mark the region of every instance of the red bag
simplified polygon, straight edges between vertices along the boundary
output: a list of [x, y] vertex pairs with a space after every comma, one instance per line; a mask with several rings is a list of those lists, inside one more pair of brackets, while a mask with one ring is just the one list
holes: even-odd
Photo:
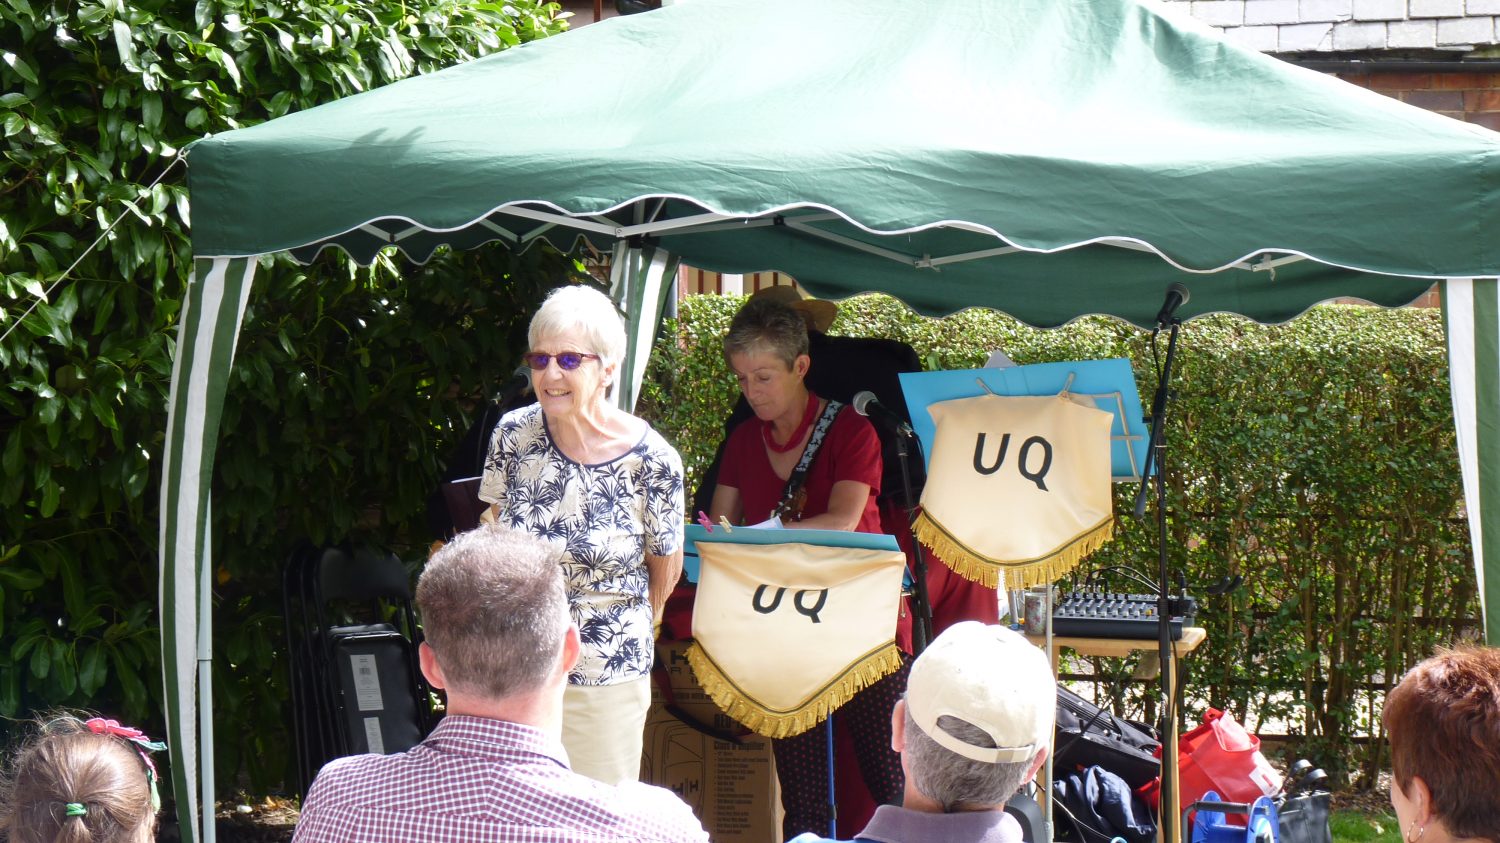
[[1210, 708], [1205, 714], [1202, 725], [1181, 736], [1179, 743], [1179, 785], [1180, 805], [1185, 807], [1198, 800], [1209, 790], [1215, 791], [1222, 801], [1250, 803], [1259, 797], [1272, 795], [1280, 789], [1283, 780], [1262, 754], [1258, 737], [1248, 732], [1233, 717], [1219, 710]]

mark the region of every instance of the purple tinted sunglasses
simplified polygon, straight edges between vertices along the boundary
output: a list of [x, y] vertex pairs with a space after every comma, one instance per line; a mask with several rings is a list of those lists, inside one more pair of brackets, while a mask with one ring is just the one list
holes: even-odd
[[555, 354], [551, 354], [539, 352], [530, 352], [524, 355], [523, 359], [532, 370], [541, 372], [546, 369], [550, 361], [555, 360], [561, 369], [570, 371], [577, 369], [585, 359], [600, 360], [599, 355], [581, 352], [566, 351]]

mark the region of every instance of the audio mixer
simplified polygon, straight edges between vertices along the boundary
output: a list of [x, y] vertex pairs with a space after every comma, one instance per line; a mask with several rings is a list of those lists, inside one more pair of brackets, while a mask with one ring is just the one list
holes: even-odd
[[[1067, 592], [1053, 608], [1053, 634], [1059, 636], [1100, 638], [1153, 639], [1158, 638], [1158, 604], [1155, 595], [1089, 590]], [[1180, 640], [1183, 626], [1192, 626], [1193, 612], [1170, 616], [1170, 640]], [[1171, 597], [1169, 601], [1169, 612], [1196, 608], [1192, 598]]]

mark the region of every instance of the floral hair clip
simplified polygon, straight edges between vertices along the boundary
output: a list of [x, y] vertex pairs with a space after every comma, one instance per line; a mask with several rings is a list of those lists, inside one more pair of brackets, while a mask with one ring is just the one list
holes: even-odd
[[101, 718], [91, 718], [83, 724], [93, 733], [118, 737], [133, 745], [142, 759], [146, 767], [153, 809], [159, 810], [161, 805], [158, 784], [158, 772], [151, 756], [152, 752], [165, 750], [168, 746], [163, 742], [151, 741], [141, 730], [125, 726], [114, 720]]

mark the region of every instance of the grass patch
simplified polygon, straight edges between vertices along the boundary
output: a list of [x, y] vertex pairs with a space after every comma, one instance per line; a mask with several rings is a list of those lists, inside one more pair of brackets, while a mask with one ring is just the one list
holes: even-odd
[[1373, 813], [1355, 810], [1336, 810], [1331, 815], [1330, 824], [1333, 843], [1401, 843], [1401, 837], [1395, 816], [1389, 812]]

